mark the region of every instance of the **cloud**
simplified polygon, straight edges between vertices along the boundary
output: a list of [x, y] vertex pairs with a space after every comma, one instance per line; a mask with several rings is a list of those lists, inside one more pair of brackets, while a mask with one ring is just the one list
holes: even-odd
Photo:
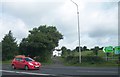
[[10, 31], [8, 30], [11, 30], [13, 34], [14, 37], [17, 38], [18, 44], [20, 42], [21, 38], [27, 37], [28, 33], [28, 31], [27, 24], [26, 24], [20, 19], [18, 19], [8, 15], [2, 14], [2, 17], [0, 17], [1, 18], [3, 19], [1, 20], [0, 21], [0, 28], [1, 26], [0, 31], [0, 37], [1, 35], [0, 40], [2, 40], [2, 39], [5, 35], [6, 34]]
[[[17, 3], [16, 0], [8, 1], [10, 0], [6, 0], [2, 2], [2, 10], [0, 10], [0, 13], [5, 14], [1, 16], [3, 17], [2, 20], [0, 16], [0, 29], [1, 33], [0, 34], [2, 37], [0, 37], [1, 38], [3, 38], [4, 34], [6, 34], [10, 29], [13, 31], [14, 35], [17, 39], [17, 40], [21, 40], [23, 37], [27, 37], [28, 33], [28, 29], [29, 30], [34, 27], [37, 27], [43, 24], [56, 26], [59, 31], [64, 35], [64, 39], [59, 42], [60, 46], [66, 46], [67, 48], [74, 49], [77, 45], [78, 47], [78, 34], [76, 6], [69, 0], [33, 0], [35, 1], [31, 0], [28, 3], [28, 0], [17, 0]], [[88, 3], [88, 0], [80, 1], [82, 0], [73, 0], [79, 5], [80, 19], [80, 36], [81, 46], [88, 46], [89, 48], [98, 45], [98, 46], [113, 45], [117, 45], [118, 29], [117, 31], [118, 25], [118, 20], [117, 22], [118, 12], [117, 8], [118, 10], [117, 2], [116, 2], [112, 0], [99, 0], [101, 1], [95, 0], [90, 0]], [[117, 1], [119, 0], [115, 0]], [[3, 23], [2, 21], [3, 19]]]
[[3, 7], [2, 6], [3, 10], [2, 12], [5, 13], [7, 13], [11, 15], [21, 19], [25, 22], [32, 26], [33, 24], [34, 26], [40, 24], [45, 23], [45, 20], [47, 21], [46, 23], [48, 22], [47, 20], [51, 21], [50, 20], [52, 19], [52, 15], [54, 15], [54, 9], [55, 11], [58, 7], [62, 6], [62, 0], [61, 2], [50, 0], [53, 2], [51, 2], [47, 0], [43, 1], [39, 1], [37, 0], [33, 2], [32, 1], [32, 0], [29, 2], [27, 1], [23, 2], [25, 1], [15, 2], [17, 1], [9, 2], [4, 2], [2, 3]]
[[93, 47], [97, 45], [98, 46], [116, 45], [118, 45], [118, 12], [117, 1], [116, 3], [114, 2], [91, 2], [87, 3], [84, 9], [80, 11], [80, 25], [81, 41], [81, 46], [87, 45], [89, 48]]

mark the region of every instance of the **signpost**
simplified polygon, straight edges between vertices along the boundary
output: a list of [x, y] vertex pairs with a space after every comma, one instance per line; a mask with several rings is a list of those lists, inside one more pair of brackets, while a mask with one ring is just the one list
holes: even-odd
[[104, 47], [103, 50], [105, 53], [110, 53], [114, 52], [114, 51], [112, 46], [107, 46], [109, 47]]
[[109, 47], [104, 47], [103, 50], [106, 54], [106, 59], [108, 62], [108, 60], [109, 53], [112, 53], [114, 58], [114, 54], [118, 55], [120, 55], [120, 46], [115, 46], [114, 48], [111, 46], [107, 46]]
[[118, 57], [119, 63], [120, 61], [120, 46], [116, 46], [114, 49], [114, 53], [118, 55], [119, 55], [119, 59]]
[[111, 46], [107, 46], [109, 47], [104, 47], [103, 50], [106, 54], [106, 59], [108, 62], [108, 58], [109, 54], [114, 52], [114, 48]]
[[114, 53], [118, 55], [119, 53], [120, 55], [120, 46], [116, 46], [114, 49]]

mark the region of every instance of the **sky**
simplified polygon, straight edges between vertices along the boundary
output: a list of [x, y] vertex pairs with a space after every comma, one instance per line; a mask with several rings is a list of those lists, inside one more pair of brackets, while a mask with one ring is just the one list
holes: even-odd
[[[75, 49], [78, 44], [79, 44], [78, 37], [78, 30], [76, 6], [71, 0], [0, 0], [0, 41], [2, 40], [5, 35], [6, 34], [10, 31], [8, 30], [12, 30], [13, 35], [18, 43], [19, 44], [22, 39], [27, 37], [29, 33], [28, 31], [35, 27], [39, 27], [41, 25], [55, 26], [59, 32], [63, 34], [63, 39], [59, 41], [59, 45], [58, 48], [60, 48], [63, 46], [64, 46], [70, 49]], [[95, 46], [101, 46], [99, 47], [108, 46], [117, 46], [118, 44], [118, 2], [119, 0], [73, 0], [73, 1], [78, 4], [79, 8], [79, 12], [80, 34], [80, 45], [83, 46], [87, 46], [88, 48], [92, 48]]]

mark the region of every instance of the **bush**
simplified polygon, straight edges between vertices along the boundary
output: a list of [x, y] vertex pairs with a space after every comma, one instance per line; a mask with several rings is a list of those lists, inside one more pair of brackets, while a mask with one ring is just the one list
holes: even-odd
[[94, 64], [95, 63], [101, 63], [105, 61], [102, 57], [96, 56], [83, 56], [82, 58], [82, 62], [86, 62]]
[[[82, 62], [87, 63], [92, 63], [90, 64], [98, 63], [102, 63], [106, 61], [101, 57], [95, 56], [82, 56]], [[79, 56], [68, 56], [66, 59], [65, 57], [65, 61], [69, 63], [75, 64], [79, 63]]]
[[79, 57], [77, 56], [67, 56], [65, 59], [66, 62], [70, 63], [75, 64], [79, 62]]

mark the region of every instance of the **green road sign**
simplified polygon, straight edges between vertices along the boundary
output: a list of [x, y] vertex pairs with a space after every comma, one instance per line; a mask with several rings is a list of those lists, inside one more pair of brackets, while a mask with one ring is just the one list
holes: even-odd
[[120, 54], [120, 46], [116, 46], [114, 49], [114, 53], [116, 54]]
[[107, 46], [109, 47], [104, 47], [103, 50], [105, 53], [112, 53], [113, 51], [113, 47], [111, 46]]

